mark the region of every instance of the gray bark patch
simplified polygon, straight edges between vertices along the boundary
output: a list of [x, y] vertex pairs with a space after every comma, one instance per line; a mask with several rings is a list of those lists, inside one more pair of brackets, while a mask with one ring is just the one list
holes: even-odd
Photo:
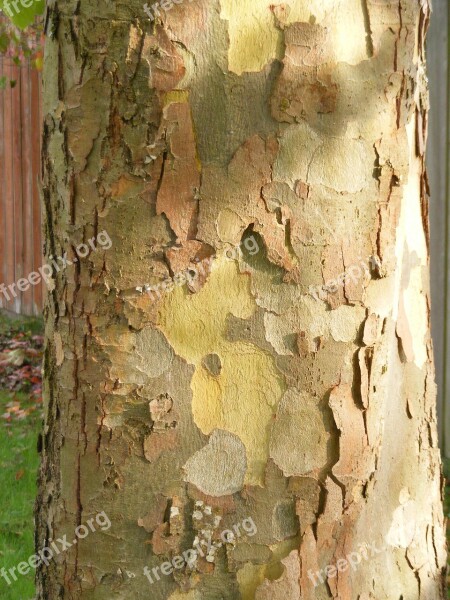
[[211, 375], [216, 376], [220, 375], [221, 369], [222, 367], [220, 357], [216, 354], [209, 354], [203, 358], [202, 363], [204, 367]]
[[137, 334], [136, 339], [136, 351], [140, 359], [140, 364], [136, 367], [151, 378], [156, 378], [163, 374], [171, 365], [173, 358], [173, 351], [163, 334], [159, 331], [151, 328], [147, 328]]
[[239, 491], [243, 488], [245, 475], [247, 467], [247, 461], [245, 448], [240, 438], [229, 432], [216, 429], [212, 434], [207, 445], [191, 457], [184, 466], [185, 474], [185, 480], [193, 484], [205, 494], [216, 497], [232, 494]]
[[314, 399], [305, 393], [301, 393], [291, 388], [284, 395], [279, 405], [276, 418], [272, 427], [270, 442], [270, 455], [274, 461], [282, 470], [285, 476], [300, 476], [321, 468], [327, 463], [327, 442], [329, 435], [326, 431], [321, 412]]

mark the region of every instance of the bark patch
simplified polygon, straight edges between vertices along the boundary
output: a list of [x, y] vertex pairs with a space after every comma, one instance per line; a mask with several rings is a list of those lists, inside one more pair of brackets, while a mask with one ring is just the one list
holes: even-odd
[[216, 497], [233, 494], [243, 488], [247, 465], [245, 446], [237, 436], [222, 430], [214, 430], [207, 445], [191, 457], [184, 466], [185, 474], [185, 480], [193, 484], [205, 494]]

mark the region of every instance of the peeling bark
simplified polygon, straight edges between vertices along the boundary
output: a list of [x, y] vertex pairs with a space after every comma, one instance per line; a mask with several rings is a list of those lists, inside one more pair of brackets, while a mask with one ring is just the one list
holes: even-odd
[[[45, 420], [37, 513], [37, 550], [64, 535], [72, 541], [75, 528], [104, 510], [112, 522], [109, 531], [96, 531], [37, 569], [38, 599], [154, 598], [164, 600], [302, 599], [307, 600], [444, 600], [445, 547], [435, 407], [435, 389], [429, 322], [427, 187], [424, 161], [428, 106], [423, 44], [430, 11], [427, 1], [298, 0], [275, 6], [264, 0], [187, 0], [163, 10], [151, 23], [137, 0], [122, 4], [68, 0], [48, 5], [43, 152], [46, 254], [74, 257], [76, 247], [106, 230], [113, 247], [99, 248], [56, 274], [46, 307]], [[143, 568], [155, 569], [172, 560], [173, 567], [150, 583]], [[203, 548], [191, 562], [174, 563], [193, 547]], [[356, 552], [358, 565], [344, 567]]]

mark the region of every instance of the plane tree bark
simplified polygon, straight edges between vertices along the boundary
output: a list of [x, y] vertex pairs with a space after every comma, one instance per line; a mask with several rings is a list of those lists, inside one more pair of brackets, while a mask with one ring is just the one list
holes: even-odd
[[[91, 519], [90, 533], [38, 567], [38, 599], [236, 599], [443, 600], [445, 559], [440, 462], [436, 430], [434, 372], [429, 327], [428, 240], [428, 188], [424, 165], [428, 105], [424, 44], [430, 9], [427, 0], [299, 0], [273, 6], [266, 0], [163, 0], [152, 21], [138, 0], [120, 2], [66, 0], [48, 5], [44, 80], [43, 189], [47, 257], [67, 255], [72, 264], [54, 273], [46, 307], [45, 420], [37, 513], [37, 550], [64, 536], [74, 542], [74, 531]], [[105, 231], [112, 244], [78, 260], [76, 249]], [[101, 530], [92, 520], [103, 511], [112, 525]]]

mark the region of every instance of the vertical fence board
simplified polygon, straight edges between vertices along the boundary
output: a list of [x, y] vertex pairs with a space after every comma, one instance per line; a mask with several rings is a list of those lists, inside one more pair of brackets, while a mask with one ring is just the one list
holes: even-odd
[[[22, 202], [23, 224], [22, 230], [23, 242], [23, 259], [24, 273], [26, 276], [33, 271], [33, 231], [34, 227], [32, 209], [33, 209], [32, 186], [32, 180], [30, 176], [24, 176], [22, 179]], [[21, 113], [22, 130], [21, 128], [22, 162], [24, 174], [31, 173], [31, 129], [33, 125], [30, 118], [31, 107], [30, 104], [30, 73], [29, 64], [21, 70], [21, 88], [22, 92]], [[27, 314], [32, 314], [33, 310], [33, 286], [22, 294], [22, 311]]]
[[[40, 161], [41, 126], [42, 120], [42, 107], [41, 78], [39, 74], [35, 69], [30, 69], [30, 75], [31, 87], [30, 91], [31, 121], [31, 147], [30, 151], [31, 155], [31, 180], [33, 205], [32, 209], [33, 217], [33, 270], [36, 271], [42, 264], [42, 228], [41, 207], [39, 191]], [[44, 288], [42, 284], [34, 287], [33, 291], [34, 295], [34, 313], [39, 314], [43, 305], [43, 294]]]
[[[10, 59], [0, 58], [0, 75], [5, 75], [8, 80], [16, 80], [16, 86], [12, 88], [8, 85], [5, 90], [0, 90], [0, 228], [0, 283], [10, 286], [22, 278], [27, 278], [32, 271], [36, 271], [42, 264], [41, 211], [39, 193], [41, 101], [41, 77], [36, 70], [25, 64], [19, 67], [12, 64]], [[9, 302], [4, 295], [0, 293], [0, 306], [17, 313], [32, 315], [41, 314], [43, 299], [42, 285], [37, 285], [22, 293], [14, 286], [14, 294], [8, 289]]]
[[[14, 205], [14, 234], [15, 262], [14, 283], [28, 274], [24, 272], [23, 255], [23, 229], [24, 217], [22, 207], [22, 179], [24, 175], [22, 167], [23, 154], [22, 156], [21, 135], [22, 127], [20, 106], [21, 104], [21, 69], [17, 67], [13, 67], [13, 77], [16, 82], [15, 86], [12, 90], [12, 130], [13, 152], [13, 183]], [[17, 295], [15, 298], [16, 312], [23, 313], [22, 300], [22, 292], [18, 290], [16, 285], [13, 293]]]
[[[12, 104], [13, 98], [11, 89], [8, 85], [4, 92], [4, 132], [5, 154], [5, 178], [3, 183], [5, 194], [5, 253], [4, 257], [5, 271], [5, 283], [8, 285], [14, 282], [15, 278], [15, 254], [14, 233], [15, 229], [14, 222], [14, 194], [13, 175], [14, 171], [13, 148], [13, 141]], [[9, 61], [5, 60], [3, 72], [8, 80], [13, 79], [13, 70]], [[19, 307], [11, 296], [6, 305], [8, 309], [18, 312]]]

